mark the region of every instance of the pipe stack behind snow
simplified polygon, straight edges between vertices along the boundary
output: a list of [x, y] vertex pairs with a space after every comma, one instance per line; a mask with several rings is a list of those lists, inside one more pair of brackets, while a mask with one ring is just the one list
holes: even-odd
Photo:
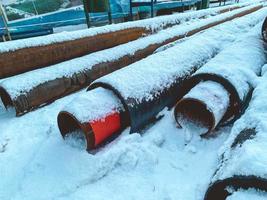
[[232, 6], [225, 8], [198, 11], [194, 13], [190, 13], [178, 14], [170, 16], [157, 17], [157, 18], [125, 23], [109, 25], [103, 27], [91, 28], [87, 30], [68, 32], [64, 32], [56, 34], [33, 38], [25, 39], [17, 41], [5, 42], [0, 45], [0, 79], [36, 69], [41, 68], [68, 60], [86, 55], [90, 53], [102, 50], [109, 48], [132, 41], [144, 36], [172, 26], [177, 25], [184, 21], [188, 21], [192, 19], [201, 18], [209, 15], [221, 13], [236, 9], [246, 5], [241, 5], [239, 6]]
[[183, 126], [184, 125], [188, 124], [183, 122], [188, 120], [199, 123], [208, 130], [199, 134], [206, 135], [216, 128], [221, 123], [226, 122], [240, 115], [246, 104], [249, 100], [251, 92], [254, 86], [256, 77], [260, 74], [262, 67], [266, 61], [266, 57], [264, 53], [264, 45], [260, 34], [260, 26], [258, 25], [246, 37], [224, 50], [199, 70], [188, 80], [184, 83], [184, 90], [189, 91], [177, 104], [174, 112], [177, 123]]
[[[254, 5], [207, 19], [199, 20], [198, 22], [182, 26], [178, 26], [163, 30], [158, 33], [124, 44], [88, 55], [41, 69], [29, 72], [4, 80], [0, 85], [0, 95], [5, 107], [14, 106], [17, 116], [21, 115], [34, 109], [42, 105], [42, 106], [87, 86], [96, 79], [144, 58], [153, 53], [159, 47], [166, 44], [191, 35], [232, 19], [246, 15], [260, 9], [262, 5]], [[262, 20], [263, 11], [261, 10], [253, 15], [252, 19], [246, 20], [240, 20], [240, 28], [235, 23], [233, 30], [229, 30], [229, 34], [233, 35], [233, 39], [239, 34], [248, 31], [248, 26], [252, 26]]]
[[210, 184], [205, 196], [204, 200], [224, 200], [235, 191], [253, 189], [267, 192], [267, 171], [265, 166], [267, 166], [267, 161], [266, 157], [267, 153], [267, 125], [266, 121], [267, 117], [267, 106], [266, 102], [267, 96], [267, 72], [261, 77], [257, 86], [253, 92], [252, 100], [246, 112], [234, 125], [230, 135], [220, 151], [221, 153], [221, 157], [220, 162]]

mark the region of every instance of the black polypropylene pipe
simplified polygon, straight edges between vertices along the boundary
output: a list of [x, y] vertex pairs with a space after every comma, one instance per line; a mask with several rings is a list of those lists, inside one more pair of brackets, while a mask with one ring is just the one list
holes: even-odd
[[244, 190], [250, 189], [254, 189], [263, 191], [267, 192], [267, 179], [255, 176], [236, 176], [238, 175], [222, 180], [217, 181], [211, 185], [205, 195], [204, 200], [225, 200], [231, 193], [226, 189], [231, 188], [235, 190], [235, 191], [239, 189], [246, 189]]

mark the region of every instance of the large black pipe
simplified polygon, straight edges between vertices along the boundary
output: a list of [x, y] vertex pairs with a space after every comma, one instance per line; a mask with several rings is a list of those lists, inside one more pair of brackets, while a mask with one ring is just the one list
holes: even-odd
[[[257, 26], [243, 39], [235, 43], [231, 46], [223, 51], [217, 56], [195, 73], [191, 78], [184, 82], [183, 87], [183, 92], [187, 93], [176, 105], [174, 112], [177, 123], [181, 124], [186, 119], [191, 120], [197, 123], [200, 123], [206, 127], [207, 131], [199, 134], [205, 136], [208, 134], [218, 126], [225, 123], [236, 120], [241, 115], [248, 103], [254, 86], [254, 78], [260, 74], [261, 68], [266, 61], [264, 46], [260, 32], [260, 26]], [[220, 84], [223, 88], [215, 85], [215, 83]], [[228, 92], [224, 92], [225, 89]]]
[[219, 164], [205, 195], [204, 200], [224, 200], [234, 192], [240, 189], [246, 190], [251, 188], [267, 192], [267, 172], [266, 168], [267, 164], [266, 156], [267, 152], [266, 148], [267, 144], [267, 136], [266, 138], [267, 126], [266, 122], [267, 116], [267, 107], [265, 101], [267, 97], [267, 74], [266, 72], [262, 78], [261, 76], [260, 82], [254, 91], [253, 94], [252, 100], [246, 112], [234, 125], [229, 138], [224, 145]]

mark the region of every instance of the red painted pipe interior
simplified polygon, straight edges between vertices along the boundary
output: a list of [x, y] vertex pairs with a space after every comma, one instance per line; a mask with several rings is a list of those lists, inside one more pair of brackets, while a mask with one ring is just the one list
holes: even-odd
[[117, 132], [121, 129], [121, 124], [120, 113], [116, 112], [115, 112], [103, 118], [89, 123], [91, 127], [92, 131], [94, 135], [95, 141], [95, 147], [102, 143], [103, 141], [112, 135]]

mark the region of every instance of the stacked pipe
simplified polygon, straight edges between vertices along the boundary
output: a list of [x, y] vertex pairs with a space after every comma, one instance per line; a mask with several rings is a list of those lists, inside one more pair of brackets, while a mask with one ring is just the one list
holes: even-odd
[[[236, 20], [232, 22], [228, 22], [218, 26], [181, 43], [166, 50], [152, 55], [140, 61], [130, 65], [126, 68], [116, 71], [97, 80], [89, 87], [85, 95], [91, 96], [94, 91], [99, 88], [112, 91], [116, 98], [120, 100], [124, 110], [125, 121], [124, 126], [130, 126], [130, 132], [136, 132], [141, 130], [148, 123], [155, 118], [158, 113], [166, 106], [172, 107], [180, 94], [180, 88], [183, 82], [189, 78], [194, 72], [223, 49], [228, 46], [243, 33], [248, 31], [253, 26], [265, 17], [266, 8], [253, 14]], [[85, 118], [82, 122], [78, 112], [90, 113], [91, 109], [95, 109], [94, 103], [85, 103], [81, 106], [75, 102], [80, 102], [77, 98], [73, 102], [66, 106], [58, 116], [58, 125], [63, 136], [73, 131], [73, 127], [77, 127], [84, 122], [88, 122], [92, 118]], [[70, 126], [68, 122], [70, 118], [76, 118], [75, 123]], [[76, 112], [73, 112], [75, 106], [77, 107]], [[101, 133], [93, 133], [95, 136]], [[105, 100], [98, 99], [100, 102]], [[87, 147], [91, 146], [88, 143]]]
[[[191, 24], [182, 26], [175, 26], [169, 29], [163, 30], [156, 34], [121, 45], [85, 56], [68, 61], [42, 69], [33, 71], [19, 75], [14, 78], [10, 78], [2, 82], [0, 86], [0, 94], [5, 107], [14, 106], [17, 115], [23, 114], [33, 109], [51, 102], [57, 99], [87, 86], [94, 80], [98, 78], [142, 59], [153, 53], [158, 48], [169, 43], [204, 30], [235, 18], [243, 16], [258, 10], [263, 7], [260, 5], [255, 5], [243, 8], [208, 19], [204, 19], [195, 24]], [[255, 14], [255, 18], [244, 23], [246, 26], [249, 22], [252, 25], [262, 19], [262, 11], [260, 11]], [[236, 30], [241, 33], [242, 29]]]
[[94, 52], [109, 48], [135, 40], [146, 35], [155, 33], [162, 29], [177, 25], [184, 21], [188, 21], [192, 19], [203, 18], [209, 15], [215, 15], [242, 7], [246, 5], [246, 4], [238, 6], [231, 6], [226, 8], [198, 11], [194, 13], [190, 13], [178, 14], [170, 16], [158, 17], [154, 19], [149, 19], [136, 22], [131, 22], [120, 24], [110, 25], [103, 27], [94, 28], [87, 30], [71, 32], [65, 32], [46, 36], [7, 42], [0, 45], [0, 64], [1, 68], [0, 73], [0, 78], [3, 78], [11, 76], [35, 69], [44, 67], [78, 57]]
[[187, 121], [196, 122], [204, 128], [199, 134], [205, 136], [213, 131], [219, 125], [233, 120], [240, 116], [249, 101], [251, 93], [253, 89], [255, 77], [260, 74], [261, 68], [266, 61], [266, 56], [264, 52], [264, 47], [262, 38], [260, 32], [261, 22], [249, 35], [226, 49], [195, 73], [191, 78], [184, 83], [184, 91], [190, 91], [176, 104], [174, 112], [177, 123], [184, 127], [188, 125]]
[[241, 189], [243, 191], [250, 189], [255, 189], [258, 191], [263, 191], [267, 192], [267, 173], [266, 169], [267, 161], [266, 157], [267, 151], [266, 147], [267, 145], [267, 125], [266, 121], [267, 117], [267, 108], [266, 104], [267, 92], [267, 72], [266, 74], [267, 65], [265, 65], [265, 73], [260, 79], [253, 93], [252, 100], [246, 112], [233, 126], [230, 136], [221, 149], [221, 159], [207, 191], [204, 200], [224, 200], [229, 196]]

